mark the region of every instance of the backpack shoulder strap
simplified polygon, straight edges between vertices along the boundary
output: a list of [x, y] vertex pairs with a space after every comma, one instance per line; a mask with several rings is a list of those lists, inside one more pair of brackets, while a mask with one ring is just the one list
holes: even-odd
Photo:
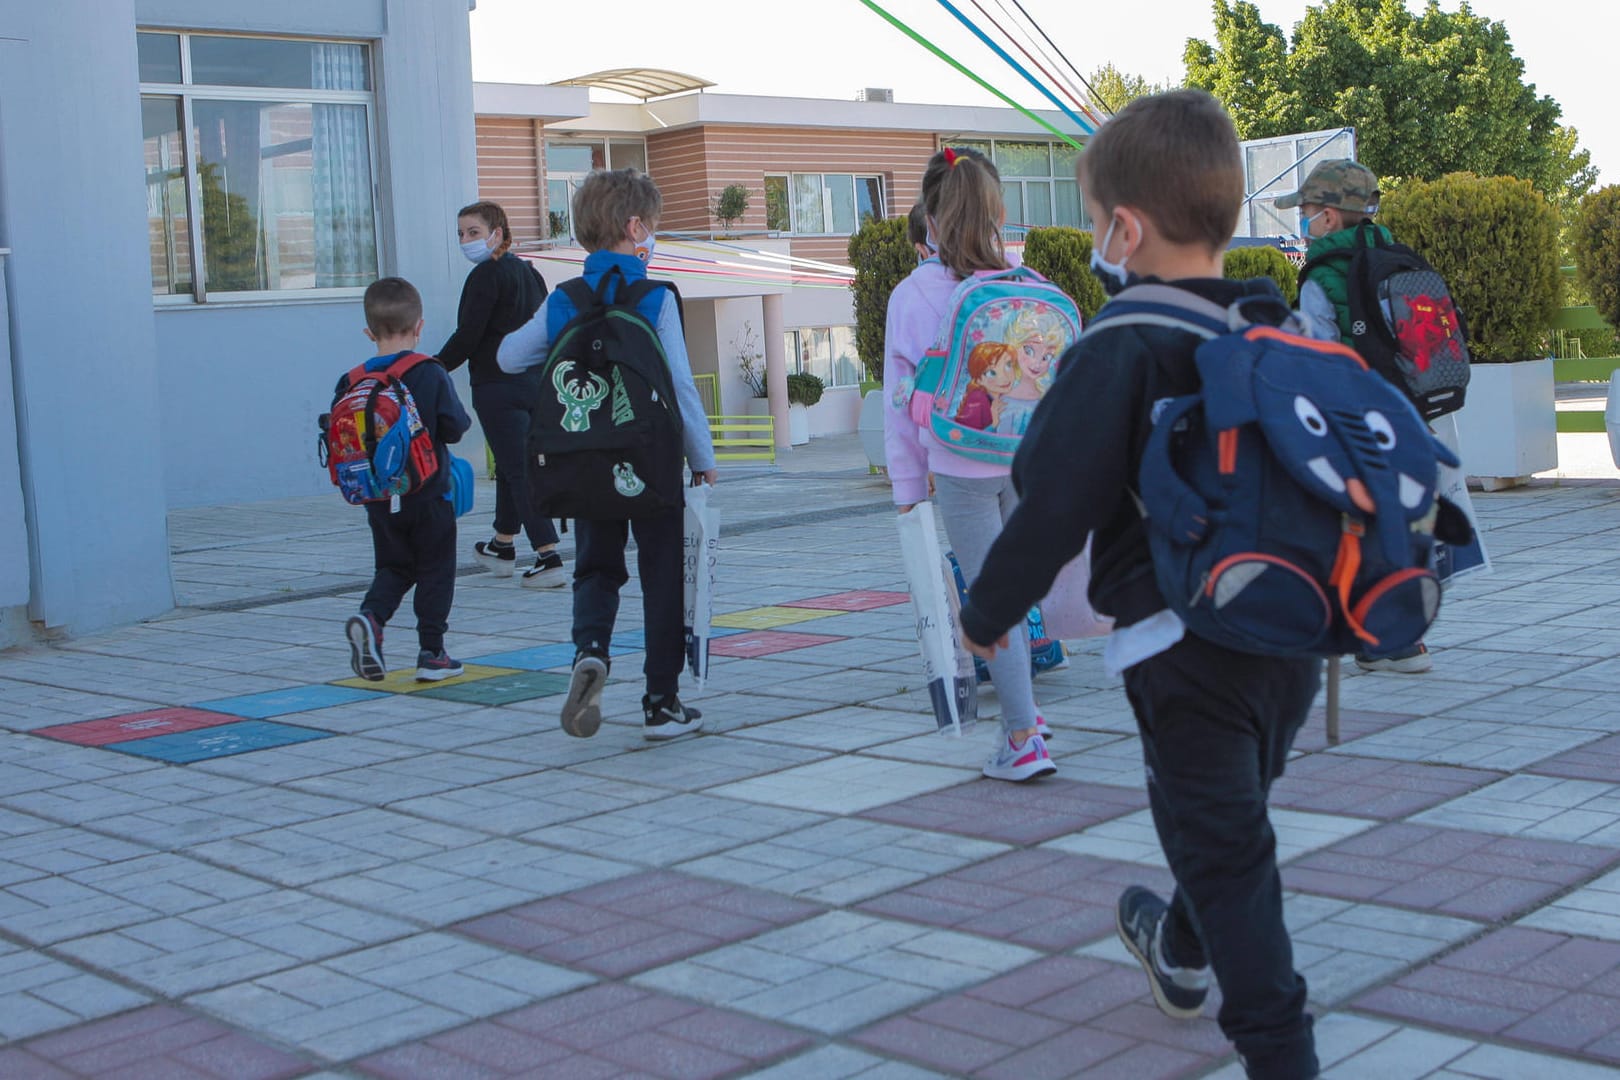
[[1144, 284], [1125, 289], [1101, 309], [1082, 333], [1082, 339], [1104, 328], [1130, 325], [1163, 327], [1185, 331], [1207, 340], [1246, 326], [1248, 321], [1236, 312], [1181, 289], [1166, 285]]
[[389, 377], [399, 381], [405, 373], [425, 362], [432, 360], [433, 358], [425, 354], [414, 352], [408, 352], [395, 360], [384, 372]]
[[557, 290], [571, 301], [576, 316], [592, 310], [602, 302], [598, 290], [593, 290], [581, 277], [567, 280], [559, 285]]
[[1353, 259], [1356, 250], [1349, 248], [1339, 248], [1324, 252], [1308, 259], [1301, 268], [1299, 274], [1299, 279], [1302, 284], [1311, 271], [1329, 262], [1341, 260], [1347, 261]]
[[627, 286], [620, 294], [618, 302], [628, 307], [639, 308], [641, 301], [654, 292], [661, 289], [667, 290], [675, 299], [681, 327], [684, 332], [684, 309], [679, 291], [673, 282], [661, 279], [644, 278]]

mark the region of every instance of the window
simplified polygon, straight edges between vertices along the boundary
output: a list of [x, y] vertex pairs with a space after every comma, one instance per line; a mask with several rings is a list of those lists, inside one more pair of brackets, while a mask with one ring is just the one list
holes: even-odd
[[817, 375], [828, 388], [858, 386], [861, 380], [861, 367], [856, 350], [854, 330], [852, 326], [804, 328], [788, 331], [784, 334], [786, 350], [794, 359], [795, 371]]
[[1075, 167], [1080, 151], [1066, 143], [1028, 140], [990, 140], [946, 138], [941, 143], [956, 148], [970, 148], [985, 154], [994, 161], [1002, 178], [1008, 225], [1006, 231], [1007, 239], [1020, 240], [1029, 227], [1062, 226], [1090, 229], [1075, 178]]
[[546, 139], [544, 145], [546, 184], [547, 233], [550, 239], [571, 239], [573, 235], [571, 212], [572, 199], [580, 184], [590, 172], [597, 169], [634, 167], [643, 172], [647, 171], [646, 143], [638, 139], [613, 139], [568, 137]]
[[793, 174], [764, 176], [768, 230], [802, 235], [851, 235], [868, 219], [884, 217], [881, 177], [847, 174]]
[[1274, 205], [1277, 197], [1298, 190], [1312, 167], [1320, 160], [1355, 157], [1355, 142], [1351, 131], [1331, 130], [1243, 142], [1249, 199], [1236, 233], [1241, 236], [1296, 236], [1299, 232], [1298, 210], [1278, 210]]
[[360, 43], [169, 33], [137, 33], [142, 96], [143, 144], [154, 296], [251, 299], [294, 292], [362, 289], [379, 275], [373, 176], [373, 101], [369, 49]]

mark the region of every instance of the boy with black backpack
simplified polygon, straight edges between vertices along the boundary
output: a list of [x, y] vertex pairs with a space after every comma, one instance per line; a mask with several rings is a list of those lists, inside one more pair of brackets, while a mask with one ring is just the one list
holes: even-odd
[[419, 644], [416, 680], [437, 681], [463, 674], [462, 665], [448, 655], [443, 642], [453, 596], [456, 566], [455, 510], [449, 498], [451, 469], [447, 444], [458, 442], [471, 423], [444, 368], [431, 357], [415, 352], [424, 324], [420, 293], [404, 278], [390, 277], [373, 282], [364, 293], [365, 335], [375, 343], [378, 355], [345, 375], [337, 384], [332, 412], [322, 419], [323, 447], [333, 482], [348, 501], [365, 505], [374, 545], [375, 575], [359, 611], [345, 624], [353, 669], [358, 677], [380, 682], [387, 674], [382, 651], [383, 629], [413, 585]]
[[1246, 194], [1243, 156], [1231, 121], [1208, 93], [1186, 90], [1135, 100], [1100, 128], [1079, 159], [1077, 179], [1094, 226], [1093, 267], [1112, 297], [1065, 356], [1013, 459], [1020, 503], [997, 538], [960, 614], [965, 644], [988, 657], [1091, 537], [1091, 596], [1097, 611], [1116, 620], [1103, 660], [1123, 678], [1141, 738], [1152, 817], [1177, 887], [1168, 901], [1137, 885], [1123, 891], [1115, 912], [1119, 936], [1145, 972], [1154, 1002], [1172, 1018], [1198, 1017], [1213, 972], [1223, 991], [1218, 1020], [1252, 1080], [1310, 1080], [1319, 1074], [1305, 981], [1295, 970], [1267, 801], [1320, 684], [1322, 657], [1343, 652], [1346, 640], [1416, 640], [1435, 616], [1440, 588], [1426, 567], [1441, 451], [1397, 393], [1343, 346], [1304, 339], [1273, 282], [1222, 280], [1222, 260]]
[[577, 239], [588, 251], [582, 277], [565, 282], [550, 294], [530, 322], [507, 337], [496, 355], [501, 369], [513, 374], [539, 366], [543, 377], [530, 424], [528, 472], [533, 497], [546, 516], [574, 519], [576, 534], [572, 639], [577, 651], [560, 725], [568, 735], [592, 737], [601, 723], [600, 703], [610, 664], [609, 647], [626, 574], [625, 549], [630, 535], [635, 537], [644, 614], [646, 692], [642, 701], [645, 739], [664, 740], [701, 728], [701, 711], [681, 704], [677, 683], [685, 662], [684, 587], [683, 453], [695, 479], [714, 484], [718, 478], [706, 414], [687, 359], [678, 293], [671, 283], [646, 278], [663, 200], [651, 177], [631, 168], [593, 171], [579, 187], [572, 208]]
[[[1279, 209], [1299, 208], [1302, 235], [1310, 241], [1300, 280], [1299, 311], [1311, 336], [1348, 345], [1409, 398], [1426, 420], [1461, 408], [1470, 371], [1463, 322], [1440, 275], [1418, 254], [1397, 242], [1386, 227], [1373, 221], [1381, 195], [1373, 171], [1349, 159], [1322, 161], [1314, 167], [1299, 190], [1275, 200]], [[1422, 641], [1406, 649], [1378, 656], [1359, 649], [1355, 663], [1364, 670], [1417, 674], [1432, 669], [1432, 658]]]

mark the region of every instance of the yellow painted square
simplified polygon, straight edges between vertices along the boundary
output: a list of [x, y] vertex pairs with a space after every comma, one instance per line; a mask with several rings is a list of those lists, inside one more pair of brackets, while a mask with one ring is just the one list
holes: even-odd
[[766, 606], [713, 617], [712, 622], [713, 626], [751, 630], [765, 630], [846, 613], [837, 611], [775, 606]]
[[416, 666], [390, 671], [382, 681], [370, 681], [358, 677], [335, 681], [332, 685], [387, 692], [406, 694], [439, 686], [453, 685], [519, 673], [519, 669], [466, 664], [462, 675], [437, 681], [418, 682], [415, 678]]

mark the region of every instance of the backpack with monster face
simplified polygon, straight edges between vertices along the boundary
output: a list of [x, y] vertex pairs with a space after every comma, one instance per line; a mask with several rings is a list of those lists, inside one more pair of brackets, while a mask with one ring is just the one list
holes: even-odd
[[617, 267], [604, 274], [593, 290], [581, 277], [563, 283], [558, 290], [573, 305], [574, 315], [558, 329], [541, 372], [538, 396], [532, 407], [528, 446], [530, 495], [547, 517], [619, 520], [653, 516], [682, 506], [682, 421], [664, 347], [652, 319], [663, 299], [655, 292], [673, 285], [644, 279], [628, 284]]
[[1177, 327], [1204, 339], [1194, 357], [1202, 385], [1198, 393], [1166, 400], [1158, 407], [1139, 473], [1139, 491], [1159, 590], [1192, 633], [1241, 652], [1283, 656], [1389, 655], [1420, 642], [1439, 611], [1440, 585], [1431, 567], [1436, 531], [1448, 542], [1467, 540], [1466, 518], [1437, 495], [1439, 463], [1458, 464], [1403, 396], [1344, 345], [1312, 341], [1284, 327], [1252, 324], [1237, 305], [1229, 310], [1167, 285], [1129, 288], [1101, 311], [1088, 332], [1131, 323]]

